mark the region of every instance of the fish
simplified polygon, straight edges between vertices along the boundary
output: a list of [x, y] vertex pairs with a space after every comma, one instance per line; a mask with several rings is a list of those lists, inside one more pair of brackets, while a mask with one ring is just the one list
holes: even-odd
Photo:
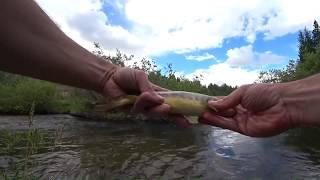
[[[213, 108], [209, 108], [207, 104], [209, 100], [215, 101], [219, 99], [218, 97], [211, 96], [198, 93], [183, 91], [157, 91], [156, 93], [164, 98], [164, 103], [170, 105], [170, 114], [179, 114], [185, 116], [190, 124], [199, 124], [198, 118], [205, 112], [218, 112], [218, 110]], [[115, 109], [134, 104], [138, 96], [136, 95], [127, 95], [116, 99], [104, 104], [98, 104], [94, 107], [96, 112], [107, 112]], [[235, 113], [231, 109], [228, 113], [229, 114]]]

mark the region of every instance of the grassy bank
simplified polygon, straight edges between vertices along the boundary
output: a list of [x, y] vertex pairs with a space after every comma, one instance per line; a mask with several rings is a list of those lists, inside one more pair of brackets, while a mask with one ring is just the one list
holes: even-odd
[[78, 111], [83, 111], [88, 109], [90, 104], [94, 100], [84, 93], [88, 93], [82, 90], [69, 87], [63, 86], [48, 82], [2, 72], [0, 72], [0, 114], [29, 114], [31, 111], [39, 114], [58, 113], [66, 113]]
[[[97, 101], [103, 101], [102, 97], [97, 98], [93, 93], [86, 90], [79, 89], [30, 78], [3, 72], [0, 71], [0, 114], [29, 114], [31, 111], [37, 114], [60, 113], [72, 113], [87, 112], [91, 110], [93, 104]], [[170, 63], [164, 69], [158, 69], [154, 61], [146, 58], [141, 59], [141, 65], [137, 65], [137, 63], [127, 63], [133, 60], [133, 56], [128, 56], [119, 52], [114, 56], [106, 56], [100, 46], [96, 43], [96, 49], [93, 53], [97, 56], [116, 65], [124, 67], [127, 64], [134, 64], [128, 67], [145, 71], [149, 76], [149, 80], [154, 83], [165, 88], [173, 90], [180, 90], [194, 92], [216, 96], [226, 95], [233, 91], [234, 87], [226, 85], [219, 86], [215, 84], [211, 84], [207, 86], [200, 84], [201, 76], [196, 76], [192, 79], [189, 79], [182, 76], [177, 76], [174, 69]], [[121, 115], [117, 115], [122, 118], [127, 116]]]

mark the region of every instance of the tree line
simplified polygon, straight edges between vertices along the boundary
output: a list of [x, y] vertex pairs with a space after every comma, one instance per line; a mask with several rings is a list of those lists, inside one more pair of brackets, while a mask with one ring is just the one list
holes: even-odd
[[[34, 104], [36, 113], [66, 113], [76, 111], [85, 111], [89, 109], [91, 104], [96, 100], [89, 91], [79, 89], [48, 82], [0, 71], [0, 113], [27, 114]], [[215, 96], [227, 95], [233, 91], [236, 87], [232, 87], [228, 85], [224, 84], [220, 86], [215, 84], [210, 84], [207, 86], [201, 84], [202, 76], [195, 76], [192, 80], [182, 76], [177, 76], [173, 66], [169, 64], [164, 69], [159, 69], [154, 61], [147, 58], [143, 58], [138, 62], [133, 62], [134, 55], [125, 55], [118, 50], [115, 56], [106, 55], [98, 43], [94, 43], [95, 47], [94, 54], [99, 57], [114, 64], [124, 67], [127, 66], [145, 71], [148, 75], [150, 81], [162, 87], [172, 90], [187, 91], [200, 93]], [[282, 69], [274, 69], [260, 72], [259, 78], [258, 82], [273, 82], [271, 83], [293, 81], [320, 72], [320, 31], [318, 22], [315, 19], [312, 30], [305, 28], [298, 33], [298, 58], [295, 60], [290, 60], [286, 67]], [[134, 63], [129, 63], [131, 61]]]
[[313, 29], [311, 30], [305, 28], [299, 31], [298, 36], [298, 58], [295, 60], [290, 60], [286, 67], [282, 69], [272, 69], [268, 71], [264, 71], [260, 72], [259, 79], [260, 82], [264, 82], [268, 83], [270, 82], [274, 83], [281, 82], [286, 82], [300, 79], [320, 72], [320, 30], [318, 22], [315, 20], [313, 24]]
[[[93, 95], [94, 93], [86, 90], [65, 86], [53, 83], [18, 75], [8, 73], [0, 71], [0, 113], [5, 114], [28, 114], [31, 110], [37, 113], [63, 113], [88, 111], [92, 106], [95, 101], [99, 101], [100, 96]], [[201, 84], [201, 76], [196, 76], [191, 80], [182, 76], [177, 76], [173, 67], [172, 64], [168, 64], [164, 69], [159, 69], [154, 61], [147, 58], [143, 58], [138, 62], [134, 62], [128, 65], [130, 61], [133, 61], [134, 55], [129, 56], [118, 51], [115, 56], [106, 55], [98, 43], [94, 43], [95, 47], [93, 54], [103, 59], [112, 63], [123, 67], [127, 66], [133, 68], [145, 71], [148, 75], [150, 81], [162, 87], [172, 90], [187, 91], [194, 92], [216, 96], [226, 95], [233, 91], [235, 87], [232, 87], [225, 84], [221, 86], [214, 84], [207, 86]]]

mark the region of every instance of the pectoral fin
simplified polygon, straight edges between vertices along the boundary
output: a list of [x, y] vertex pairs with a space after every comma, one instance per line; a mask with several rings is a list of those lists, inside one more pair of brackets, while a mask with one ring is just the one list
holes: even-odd
[[136, 96], [132, 95], [127, 95], [129, 96], [122, 97], [118, 99], [109, 101], [109, 102], [102, 104], [98, 104], [96, 105], [94, 110], [97, 112], [107, 112], [114, 109], [123, 107], [125, 106], [134, 104], [135, 100], [136, 100]]
[[199, 123], [198, 119], [200, 118], [197, 116], [184, 116], [190, 124], [198, 124]]

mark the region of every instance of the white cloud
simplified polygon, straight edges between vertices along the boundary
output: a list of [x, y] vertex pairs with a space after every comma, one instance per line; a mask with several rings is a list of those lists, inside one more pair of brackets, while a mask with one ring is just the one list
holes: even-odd
[[36, 0], [36, 1], [39, 5], [51, 18], [60, 28], [62, 31], [79, 44], [86, 48], [90, 50], [93, 48], [92, 41], [89, 41], [82, 37], [79, 32], [79, 29], [76, 29], [69, 26], [68, 21], [71, 18], [78, 15], [79, 14], [88, 12], [93, 11], [97, 11], [101, 8], [102, 4], [99, 0], [66, 0], [68, 1], [62, 0]]
[[265, 32], [266, 39], [270, 39], [300, 30], [306, 26], [311, 27], [314, 20], [316, 19], [320, 20], [319, 2], [315, 0], [306, 0], [302, 1], [296, 0], [282, 0], [274, 2], [276, 16], [270, 17], [269, 21], [265, 25], [261, 27], [261, 31]]
[[[209, 52], [199, 56], [193, 55], [192, 51], [220, 47], [226, 39], [233, 37], [245, 37], [250, 44], [255, 41], [257, 33], [263, 33], [266, 39], [270, 39], [290, 33], [298, 31], [306, 26], [311, 27], [314, 19], [319, 19], [320, 13], [317, 9], [316, 1], [307, 0], [303, 1], [287, 0], [250, 0], [246, 1], [240, 0], [229, 0], [225, 1], [211, 0], [192, 0], [188, 1], [166, 0], [151, 1], [147, 0], [120, 0], [107, 2], [100, 0], [36, 0], [40, 5], [67, 35], [86, 48], [92, 50], [93, 41], [99, 42], [109, 53], [117, 48], [125, 52], [135, 54], [139, 57], [147, 55], [160, 55], [167, 52], [174, 52], [183, 54], [187, 53], [191, 55], [185, 57], [190, 60], [203, 61], [209, 59], [216, 59]], [[203, 81], [206, 85], [211, 82], [220, 84], [225, 83], [233, 85], [239, 85], [253, 82], [258, 76], [258, 70], [251, 71], [243, 68], [250, 66], [252, 70], [268, 64], [276, 64], [283, 61], [285, 57], [269, 52], [254, 52], [252, 45], [231, 49], [227, 53], [226, 62], [220, 64], [221, 60], [215, 60], [219, 63], [206, 68], [197, 70], [192, 74], [201, 73], [205, 76]], [[103, 3], [111, 3], [128, 21], [131, 28], [127, 29], [121, 26], [110, 24], [108, 12], [102, 11]]]
[[[37, 2], [44, 10], [57, 24], [68, 36], [84, 47], [91, 51], [93, 50], [93, 42], [99, 42], [102, 47], [110, 53], [113, 54], [117, 48], [123, 52], [137, 54], [141, 55], [143, 47], [140, 39], [123, 27], [109, 24], [108, 17], [106, 13], [102, 11], [103, 2], [99, 0], [37, 0]], [[119, 8], [121, 8], [121, 6], [118, 2], [114, 4]]]
[[[213, 0], [192, 0], [188, 1], [168, 0], [159, 0], [155, 1], [145, 0], [120, 0], [114, 1], [90, 0], [37, 0], [41, 7], [48, 13], [67, 35], [86, 48], [92, 48], [92, 41], [99, 41], [106, 49], [111, 51], [117, 48], [126, 52], [144, 55], [160, 55], [167, 52], [173, 52], [182, 53], [191, 52], [195, 50], [221, 47], [225, 39], [233, 37], [245, 37], [249, 43], [255, 42], [257, 32], [265, 33], [265, 38], [269, 39], [297, 31], [305, 26], [311, 26], [313, 20], [320, 17], [320, 12], [317, 8], [317, 1], [307, 0], [303, 1], [287, 0], [250, 0], [246, 1], [240, 0], [229, 0], [225, 1]], [[130, 25], [130, 29], [110, 24], [108, 20], [108, 12], [102, 11], [103, 3], [106, 3], [116, 8], [120, 15], [124, 15]]]
[[187, 1], [161, 0], [157, 1], [141, 0], [130, 0], [125, 6], [126, 16], [134, 23], [134, 33], [140, 34], [145, 43], [145, 51], [154, 54], [160, 54], [167, 51], [184, 52], [190, 52], [194, 50], [220, 47], [225, 39], [232, 37], [245, 37], [249, 43], [255, 42], [257, 32], [265, 33], [265, 38], [272, 38], [294, 32], [302, 28], [307, 25], [311, 25], [313, 20], [320, 17], [320, 11], [317, 10], [316, 1], [269, 0], [251, 0], [247, 1], [239, 0], [229, 0], [225, 1], [213, 0], [193, 0]]
[[120, 26], [109, 25], [107, 16], [101, 11], [90, 11], [88, 12], [82, 13], [69, 19], [68, 22], [71, 27], [77, 29], [82, 37], [87, 40], [94, 42], [99, 42], [102, 46], [104, 48], [108, 50], [114, 50], [117, 48], [121, 49], [121, 51], [132, 54], [138, 52], [143, 46], [138, 38]]
[[252, 45], [246, 45], [248, 46], [243, 46], [241, 47], [228, 50], [227, 53], [228, 59], [227, 57], [226, 63], [232, 66], [242, 66], [249, 67], [260, 68], [266, 65], [275, 64], [279, 64], [283, 63], [287, 59], [286, 57], [274, 54], [269, 51], [266, 51], [262, 53], [256, 52], [253, 51], [253, 49]]
[[233, 67], [228, 64], [224, 63], [219, 63], [221, 64], [216, 64], [212, 65], [207, 69], [199, 69], [197, 70], [193, 73], [187, 75], [186, 77], [191, 79], [196, 75], [202, 75], [202, 79], [201, 82], [206, 85], [208, 85], [211, 83], [220, 85], [225, 84], [233, 86], [240, 86], [240, 85], [253, 83], [254, 81], [258, 79], [259, 72], [256, 70], [251, 71], [238, 67]]
[[190, 55], [184, 57], [188, 60], [202, 61], [215, 59], [215, 56], [207, 52], [202, 55]]
[[[279, 64], [284, 62], [288, 58], [274, 54], [269, 51], [261, 52], [263, 53], [253, 51], [252, 45], [248, 45], [237, 48], [231, 49], [227, 51], [227, 59], [222, 61], [224, 63], [212, 64], [209, 68], [205, 69], [197, 69], [192, 73], [187, 75], [188, 78], [191, 79], [195, 76], [202, 75], [201, 83], [207, 85], [211, 83], [220, 85], [225, 84], [236, 86], [253, 83], [257, 80], [259, 75], [259, 71], [265, 67], [263, 66], [274, 64]], [[248, 70], [252, 68], [254, 70]]]

